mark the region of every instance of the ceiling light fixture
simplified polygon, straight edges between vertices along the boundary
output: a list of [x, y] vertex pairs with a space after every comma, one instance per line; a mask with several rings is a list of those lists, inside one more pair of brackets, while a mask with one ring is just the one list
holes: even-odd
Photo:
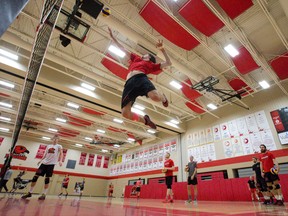
[[75, 146], [79, 147], [83, 147], [83, 145], [81, 144], [76, 143]]
[[81, 83], [81, 85], [82, 87], [87, 89], [91, 91], [94, 91], [95, 89], [95, 87], [86, 83]]
[[0, 131], [9, 132], [9, 129], [7, 128], [0, 128]]
[[134, 142], [136, 140], [132, 138], [128, 138], [127, 140], [131, 142]]
[[144, 116], [146, 114], [144, 112], [140, 110], [133, 107], [131, 109], [132, 112], [140, 115], [140, 116]]
[[97, 129], [97, 132], [105, 134], [105, 131], [100, 129]]
[[217, 106], [211, 103], [206, 106], [213, 110], [217, 109]]
[[173, 119], [169, 121], [172, 122], [170, 123], [176, 124], [176, 125], [180, 123], [178, 120]]
[[156, 132], [156, 131], [149, 129], [148, 128], [147, 132], [153, 134], [157, 133]]
[[89, 137], [85, 137], [85, 140], [92, 141], [93, 139]]
[[56, 129], [50, 128], [47, 130], [54, 132], [58, 132], [58, 130]]
[[104, 153], [107, 153], [109, 151], [105, 149], [100, 150]]
[[232, 57], [234, 57], [240, 54], [239, 53], [238, 50], [232, 45], [230, 44], [225, 47], [224, 46], [224, 50]]
[[116, 148], [119, 148], [121, 146], [117, 144], [114, 144], [115, 149]]
[[173, 82], [172, 80], [169, 84], [175, 88], [179, 90], [180, 89], [183, 87], [181, 84], [173, 80]]
[[11, 118], [7, 118], [7, 117], [0, 116], [0, 120], [9, 121], [11, 121]]
[[19, 56], [18, 58], [18, 55], [16, 55], [8, 51], [1, 49], [0, 50], [0, 54], [14, 60], [18, 60]]
[[266, 89], [270, 87], [269, 83], [267, 81], [263, 80], [264, 81], [260, 81], [259, 84], [263, 89]]
[[42, 139], [47, 140], [51, 140], [51, 138], [43, 136]]
[[126, 54], [122, 50], [117, 47], [113, 45], [110, 45], [108, 49], [109, 51], [115, 54], [121, 58], [124, 58]]
[[121, 119], [114, 118], [113, 121], [121, 124], [122, 122], [123, 124], [123, 120]]
[[65, 119], [60, 118], [56, 118], [57, 121], [61, 122], [66, 123], [67, 120]]
[[0, 102], [0, 105], [8, 108], [12, 108], [13, 107], [12, 104], [9, 104], [4, 102]]
[[180, 128], [175, 124], [174, 124], [171, 122], [166, 122], [164, 123], [170, 126], [176, 128]]
[[0, 80], [0, 85], [2, 85], [10, 88], [14, 88], [15, 86], [15, 85], [4, 81]]
[[79, 108], [79, 105], [69, 102], [68, 101], [67, 106], [77, 109]]
[[134, 104], [133, 107], [137, 109], [142, 111], [145, 110], [145, 107], [142, 106], [138, 104]]

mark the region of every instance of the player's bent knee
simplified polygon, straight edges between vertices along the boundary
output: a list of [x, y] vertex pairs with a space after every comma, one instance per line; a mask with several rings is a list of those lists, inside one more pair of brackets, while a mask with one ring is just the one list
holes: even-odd
[[280, 189], [281, 188], [280, 184], [276, 184], [275, 187], [275, 189]]
[[40, 176], [36, 176], [36, 175], [32, 178], [32, 182], [37, 182], [37, 181], [39, 177]]
[[50, 180], [49, 176], [48, 178], [47, 176], [44, 181], [46, 183], [44, 184], [49, 184]]

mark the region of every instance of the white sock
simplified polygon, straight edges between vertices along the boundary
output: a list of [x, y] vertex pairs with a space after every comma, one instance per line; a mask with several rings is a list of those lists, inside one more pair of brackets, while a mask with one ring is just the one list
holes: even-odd
[[43, 195], [44, 193], [46, 196], [48, 189], [44, 189], [43, 191]]
[[33, 193], [34, 187], [31, 187], [29, 191], [31, 193]]

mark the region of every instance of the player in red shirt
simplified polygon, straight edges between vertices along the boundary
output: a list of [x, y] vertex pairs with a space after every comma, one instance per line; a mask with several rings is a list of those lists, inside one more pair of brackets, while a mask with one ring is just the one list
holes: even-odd
[[150, 119], [149, 115], [142, 117], [136, 114], [131, 111], [133, 104], [138, 96], [145, 96], [150, 98], [154, 101], [158, 102], [162, 102], [164, 107], [168, 107], [168, 101], [165, 95], [158, 92], [153, 84], [147, 76], [148, 74], [159, 71], [166, 67], [171, 65], [170, 59], [163, 47], [163, 41], [159, 40], [155, 47], [160, 49], [165, 57], [165, 61], [160, 63], [156, 64], [156, 58], [151, 54], [146, 54], [141, 57], [133, 53], [131, 53], [122, 46], [114, 37], [110, 28], [109, 29], [110, 35], [113, 40], [121, 50], [125, 52], [126, 55], [129, 59], [129, 64], [128, 70], [129, 70], [123, 92], [121, 105], [122, 111], [122, 116], [131, 120], [138, 121], [143, 123], [149, 126], [154, 129], [156, 129], [156, 125]]
[[[275, 205], [280, 205], [280, 206], [284, 205], [283, 202], [283, 197], [280, 184], [279, 183], [279, 177], [277, 173], [280, 171], [278, 162], [272, 153], [268, 151], [267, 150], [266, 146], [263, 144], [261, 144], [260, 147], [261, 152], [260, 157], [259, 159], [261, 163], [260, 165], [262, 172], [262, 176], [265, 180], [267, 184], [268, 188], [274, 195], [277, 201], [273, 204]], [[265, 204], [268, 202], [264, 202]]]
[[65, 176], [62, 182], [61, 189], [61, 193], [57, 196], [61, 197], [63, 194], [65, 189], [66, 192], [66, 196], [65, 194], [66, 198], [68, 195], [68, 191], [67, 190], [70, 179], [69, 180], [69, 175], [68, 174], [66, 175]]
[[114, 185], [111, 183], [110, 182], [109, 189], [108, 197], [113, 197]]
[[[163, 173], [165, 173], [166, 187], [167, 185], [166, 199], [162, 202], [166, 203], [171, 202], [172, 204], [173, 200], [173, 193], [172, 189], [173, 177], [173, 170], [175, 169], [173, 160], [171, 159], [170, 158], [170, 153], [167, 152], [165, 156], [165, 160], [163, 169], [162, 170]], [[170, 195], [170, 200], [169, 198]]]

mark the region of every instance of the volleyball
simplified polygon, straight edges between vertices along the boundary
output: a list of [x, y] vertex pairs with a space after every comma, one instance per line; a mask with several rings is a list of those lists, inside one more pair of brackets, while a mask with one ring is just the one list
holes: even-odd
[[162, 169], [162, 173], [166, 173], [167, 171], [167, 169]]
[[110, 16], [111, 12], [109, 8], [103, 8], [102, 10], [102, 14], [105, 18], [106, 17]]
[[270, 171], [273, 175], [277, 175], [278, 174], [278, 170], [274, 167], [273, 166], [270, 170]]

